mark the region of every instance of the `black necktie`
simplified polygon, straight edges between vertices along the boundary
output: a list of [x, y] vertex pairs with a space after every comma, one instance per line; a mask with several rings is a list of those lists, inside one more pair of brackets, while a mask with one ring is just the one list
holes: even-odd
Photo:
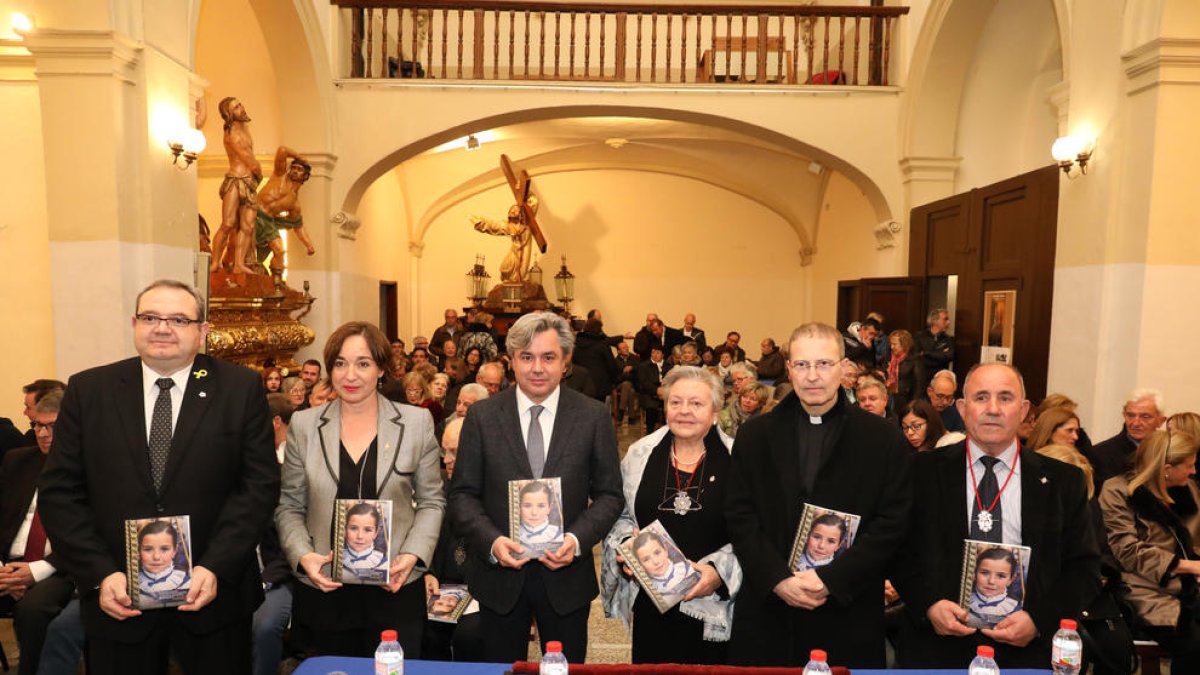
[[160, 490], [167, 460], [171, 446], [172, 432], [172, 404], [170, 391], [175, 382], [170, 378], [159, 378], [156, 383], [160, 390], [153, 409], [148, 445], [148, 449], [152, 478], [156, 491]]
[[[998, 480], [994, 469], [1000, 459], [990, 456], [983, 456], [980, 460], [984, 465], [984, 471], [977, 487], [977, 500], [972, 509], [971, 532], [971, 538], [996, 543], [1003, 543], [1003, 531], [1002, 508], [998, 499], [999, 489]], [[980, 502], [986, 510], [994, 501], [996, 506], [991, 510], [991, 528], [985, 532], [980, 526], [979, 515], [981, 511]]]

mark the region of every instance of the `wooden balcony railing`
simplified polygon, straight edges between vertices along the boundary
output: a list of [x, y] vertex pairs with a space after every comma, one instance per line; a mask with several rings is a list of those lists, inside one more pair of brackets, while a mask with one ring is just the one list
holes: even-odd
[[860, 7], [786, 4], [739, 5], [693, 4], [611, 4], [538, 1], [368, 0], [332, 0], [341, 10], [343, 35], [349, 36], [349, 54], [341, 72], [351, 78], [624, 83], [719, 83], [723, 85], [886, 85], [890, 84], [892, 37], [899, 19], [909, 7]]

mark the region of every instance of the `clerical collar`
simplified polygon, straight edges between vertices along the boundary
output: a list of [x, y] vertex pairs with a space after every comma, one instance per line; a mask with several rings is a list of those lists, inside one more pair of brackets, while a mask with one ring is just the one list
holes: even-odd
[[837, 399], [832, 407], [827, 411], [821, 415], [811, 415], [804, 407], [802, 402], [800, 405], [802, 418], [806, 417], [810, 425], [820, 425], [830, 421], [842, 413], [844, 403], [846, 402], [843, 391], [839, 385]]

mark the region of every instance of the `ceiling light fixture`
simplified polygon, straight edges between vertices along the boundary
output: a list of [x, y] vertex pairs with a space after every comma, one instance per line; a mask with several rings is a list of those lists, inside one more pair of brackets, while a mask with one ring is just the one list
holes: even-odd
[[472, 151], [480, 149], [481, 144], [477, 137], [473, 134], [470, 134], [466, 140], [465, 147], [467, 151]]

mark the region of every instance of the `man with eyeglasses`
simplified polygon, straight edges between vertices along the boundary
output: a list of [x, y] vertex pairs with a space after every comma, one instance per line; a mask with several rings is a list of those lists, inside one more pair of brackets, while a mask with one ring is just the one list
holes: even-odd
[[14, 449], [6, 455], [0, 467], [0, 564], [0, 609], [13, 613], [16, 637], [21, 649], [18, 675], [31, 675], [37, 671], [48, 624], [57, 616], [71, 599], [74, 586], [67, 576], [57, 571], [53, 553], [38, 509], [37, 480], [51, 447], [62, 398], [62, 390], [55, 389], [44, 395], [36, 404], [30, 415], [37, 445]]
[[[55, 546], [56, 563], [80, 588], [80, 609], [87, 637], [89, 673], [166, 673], [169, 654], [189, 673], [251, 673], [251, 617], [264, 595], [254, 548], [265, 532], [278, 499], [280, 478], [265, 393], [260, 376], [248, 369], [198, 354], [208, 332], [201, 298], [188, 284], [160, 279], [138, 294], [131, 324], [137, 357], [77, 373], [70, 380], [55, 429], [54, 445], [39, 482], [39, 511]], [[190, 516], [192, 579], [184, 604], [177, 608], [138, 611], [127, 593], [125, 523], [134, 518]]]
[[949, 312], [944, 308], [934, 308], [927, 317], [927, 328], [917, 333], [914, 337], [917, 353], [924, 359], [925, 373], [935, 373], [942, 370], [952, 368], [955, 357], [955, 347], [953, 337], [948, 334], [950, 322]]
[[965, 426], [962, 418], [954, 404], [957, 387], [956, 375], [950, 370], [941, 370], [936, 372], [926, 389], [926, 394], [931, 404], [939, 414], [947, 432], [965, 432]]
[[[841, 393], [845, 363], [842, 335], [832, 326], [812, 322], [794, 330], [789, 340], [787, 373], [794, 390], [770, 412], [750, 420], [739, 429], [733, 451], [726, 512], [734, 550], [745, 573], [737, 601], [729, 653], [731, 664], [761, 666], [802, 666], [812, 648], [826, 649], [831, 662], [854, 668], [883, 668], [885, 659], [882, 591], [885, 569], [907, 530], [911, 498], [906, 444], [897, 427], [850, 404]], [[788, 564], [805, 504], [854, 515], [861, 519], [853, 542], [824, 567], [797, 572]]]
[[[32, 422], [38, 402], [48, 394], [56, 391], [61, 392], [65, 386], [63, 382], [53, 379], [38, 379], [22, 387], [24, 409], [23, 414]], [[20, 432], [8, 418], [0, 418], [0, 459], [10, 449], [35, 445], [37, 440], [33, 426], [25, 433]]]
[[1130, 466], [1137, 448], [1141, 441], [1152, 432], [1158, 429], [1166, 420], [1162, 394], [1155, 389], [1137, 389], [1130, 393], [1122, 409], [1124, 421], [1122, 430], [1112, 437], [1094, 446], [1087, 455], [1094, 468], [1096, 484], [1101, 485], [1109, 478], [1125, 472]]

